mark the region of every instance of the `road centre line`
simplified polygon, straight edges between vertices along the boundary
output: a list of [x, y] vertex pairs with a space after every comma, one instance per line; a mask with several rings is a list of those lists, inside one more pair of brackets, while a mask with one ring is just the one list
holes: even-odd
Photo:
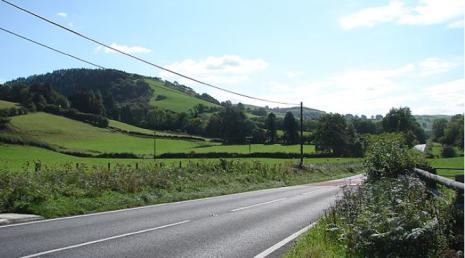
[[287, 199], [287, 197], [283, 198], [281, 198], [270, 201], [259, 203], [251, 205], [238, 208], [231, 210], [231, 212], [234, 212], [242, 210], [251, 208], [264, 205], [280, 201]]
[[48, 254], [76, 248], [94, 244], [99, 243], [106, 241], [122, 238], [135, 235], [149, 232], [157, 230], [174, 226], [184, 224], [190, 222], [190, 220], [186, 220], [182, 221], [165, 225], [146, 229], [128, 233], [123, 234], [105, 238], [74, 245], [64, 247], [50, 250], [37, 253], [25, 256], [20, 257], [25, 258], [36, 257]]

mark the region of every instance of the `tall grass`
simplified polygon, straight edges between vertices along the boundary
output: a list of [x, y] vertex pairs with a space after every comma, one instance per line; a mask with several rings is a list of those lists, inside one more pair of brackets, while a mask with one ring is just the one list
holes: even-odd
[[150, 166], [140, 166], [120, 165], [109, 168], [105, 166], [80, 166], [68, 165], [57, 167], [37, 167], [37, 172], [26, 170], [22, 172], [0, 171], [0, 212], [20, 212], [40, 214], [46, 217], [52, 217], [129, 207], [148, 204], [182, 200], [251, 190], [263, 188], [284, 186], [352, 175], [359, 165], [335, 164], [329, 168], [327, 164], [325, 174], [313, 171], [297, 171], [293, 166], [276, 164], [272, 165], [259, 162], [243, 162], [232, 160], [220, 160], [211, 162], [189, 163], [181, 168], [177, 166], [167, 166], [161, 163]]

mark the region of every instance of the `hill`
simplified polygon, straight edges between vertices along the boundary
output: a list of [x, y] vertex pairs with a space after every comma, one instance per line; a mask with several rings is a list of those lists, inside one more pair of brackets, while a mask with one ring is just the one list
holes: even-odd
[[168, 87], [170, 86], [166, 82], [154, 79], [145, 79], [145, 80], [153, 91], [153, 95], [150, 99], [150, 105], [169, 110], [176, 112], [187, 112], [192, 109], [196, 106], [200, 104], [209, 107], [219, 107], [219, 105], [205, 100], [191, 94]]
[[[245, 106], [247, 111], [248, 112], [254, 115], [259, 116], [265, 116], [266, 114], [271, 112], [278, 116], [283, 118], [287, 112], [291, 112], [296, 118], [300, 118], [300, 108], [299, 106], [293, 107], [281, 107], [269, 108], [268, 106], [264, 107], [261, 107], [247, 104], [243, 106]], [[312, 119], [318, 119], [321, 115], [326, 113], [326, 112], [319, 110], [306, 107], [303, 107], [303, 116], [305, 120]]]
[[451, 116], [445, 115], [414, 115], [415, 119], [426, 132], [431, 132], [432, 130], [432, 125], [434, 121], [435, 120], [439, 119], [443, 119], [450, 120]]
[[[131, 153], [144, 156], [149, 158], [153, 154], [154, 142], [152, 138], [143, 136], [131, 135], [119, 131], [115, 131], [110, 128], [99, 128], [86, 123], [59, 116], [41, 112], [11, 117], [9, 129], [0, 131], [0, 137], [21, 137], [27, 139], [41, 142], [49, 145], [54, 146], [69, 152], [84, 153]], [[170, 139], [157, 137], [157, 154], [170, 153], [201, 153], [218, 152], [241, 153], [249, 153], [249, 145], [222, 145], [216, 142], [203, 140]], [[298, 145], [286, 145], [272, 144], [268, 145], [258, 144], [251, 144], [251, 152], [279, 152], [298, 153], [300, 149]], [[110, 126], [113, 126], [130, 131], [137, 131], [143, 133], [149, 133], [153, 132], [145, 129], [136, 127], [115, 121], [110, 121]], [[313, 145], [305, 145], [305, 153], [313, 153], [315, 150]], [[161, 137], [170, 136], [181, 136], [183, 135], [160, 132], [156, 133]]]
[[[19, 78], [5, 83], [6, 86], [11, 86], [20, 85], [31, 86], [37, 84], [48, 84], [73, 102], [73, 98], [76, 99], [76, 95], [85, 92], [91, 92], [102, 98], [102, 103], [108, 116], [116, 119], [118, 116], [117, 106], [122, 107], [129, 104], [151, 105], [176, 112], [187, 112], [195, 106], [201, 104], [211, 107], [218, 106], [219, 102], [207, 94], [198, 94], [189, 87], [175, 83], [168, 82], [155, 77], [148, 77], [116, 70], [108, 69], [104, 70], [100, 69], [66, 69], [44, 74], [30, 76], [26, 78]], [[79, 109], [77, 103], [75, 108]]]

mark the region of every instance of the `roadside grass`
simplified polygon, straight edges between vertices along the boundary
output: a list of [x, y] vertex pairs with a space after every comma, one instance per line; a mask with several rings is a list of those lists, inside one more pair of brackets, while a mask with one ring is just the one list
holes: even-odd
[[110, 170], [105, 166], [81, 166], [77, 168], [72, 165], [65, 165], [58, 167], [43, 167], [38, 171], [16, 171], [0, 168], [0, 205], [0, 212], [20, 212], [38, 214], [48, 218], [131, 207], [152, 204], [200, 198], [268, 188], [294, 185], [346, 177], [360, 172], [360, 163], [324, 164], [324, 169], [296, 170], [292, 165], [274, 164], [268, 164], [257, 161], [247, 162], [236, 160], [218, 160], [195, 163], [189, 163], [184, 167], [168, 166], [160, 163], [151, 165], [141, 165], [137, 168], [125, 165], [114, 166]]
[[328, 233], [327, 230], [332, 222], [328, 217], [324, 216], [316, 222], [316, 224], [307, 232], [300, 236], [294, 244], [289, 250], [282, 258], [311, 258], [315, 257], [322, 258], [342, 258], [347, 257], [347, 251], [345, 246], [339, 243], [341, 242], [336, 238]]
[[[202, 104], [209, 107], [217, 107], [218, 105], [212, 103], [186, 94], [176, 90], [165, 87], [161, 81], [157, 81], [148, 79], [146, 81], [149, 85], [154, 91], [154, 94], [150, 100], [150, 104], [154, 106], [170, 110], [176, 112], [187, 112], [195, 106], [199, 104]], [[160, 100], [155, 99], [160, 95], [161, 95], [167, 98]]]
[[17, 107], [17, 104], [16, 103], [3, 100], [0, 100], [0, 109], [6, 109], [13, 108]]
[[[58, 167], [66, 165], [76, 165], [76, 163], [91, 166], [95, 165], [102, 166], [107, 166], [109, 162], [111, 167], [118, 165], [131, 165], [129, 166], [143, 165], [152, 166], [156, 163], [162, 163], [168, 166], [179, 166], [181, 161], [181, 166], [185, 167], [189, 162], [194, 163], [202, 163], [220, 160], [216, 158], [194, 159], [158, 159], [155, 163], [153, 159], [134, 159], [100, 158], [91, 158], [77, 157], [60, 153], [45, 149], [36, 147], [19, 145], [5, 144], [0, 143], [0, 169], [13, 170], [11, 171], [34, 170], [34, 162], [40, 162], [43, 166], [52, 167]], [[359, 162], [360, 158], [304, 158], [304, 164], [334, 164]], [[246, 162], [259, 162], [271, 165], [279, 164], [288, 165], [296, 164], [300, 161], [297, 159], [284, 159], [262, 158], [238, 158], [226, 160], [240, 160]]]
[[[95, 127], [85, 123], [63, 117], [41, 112], [12, 117], [10, 123], [14, 130], [2, 133], [31, 137], [47, 143], [60, 146], [73, 151], [79, 151], [146, 154], [153, 154], [154, 147], [154, 143], [153, 139], [133, 136], [118, 132], [114, 132], [109, 129]], [[157, 155], [165, 153], [191, 153], [226, 152], [249, 153], [249, 145], [222, 145], [221, 143], [192, 140], [176, 139], [156, 139]], [[251, 152], [291, 152], [300, 153], [299, 145], [284, 145], [276, 144], [272, 145], [258, 144], [251, 144]], [[130, 129], [139, 130], [145, 129], [130, 126], [125, 124], [114, 121], [113, 125]], [[305, 153], [313, 153], [315, 150], [313, 145], [305, 145], [304, 148]]]

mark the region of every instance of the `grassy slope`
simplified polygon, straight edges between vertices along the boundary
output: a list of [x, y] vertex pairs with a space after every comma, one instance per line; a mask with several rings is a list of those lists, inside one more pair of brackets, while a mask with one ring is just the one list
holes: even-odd
[[[109, 126], [112, 127], [125, 131], [130, 132], [134, 132], [152, 135], [153, 134], [153, 130], [142, 128], [128, 124], [119, 121], [113, 120], [109, 120]], [[176, 133], [161, 131], [156, 131], [156, 134], [162, 136], [192, 136], [186, 134]], [[204, 137], [197, 136], [195, 137], [202, 138]]]
[[[154, 91], [154, 95], [151, 100], [150, 103], [155, 106], [177, 112], [186, 112], [193, 107], [199, 104], [211, 107], [217, 105], [209, 102], [183, 93], [169, 88], [165, 87], [162, 82], [153, 80], [147, 79], [147, 83], [151, 86]], [[162, 95], [166, 97], [165, 99], [156, 101], [155, 99], [158, 95]]]
[[17, 104], [16, 103], [2, 100], [0, 100], [0, 109], [4, 109], [17, 107]]
[[[36, 147], [16, 145], [4, 144], [0, 144], [0, 170], [1, 168], [18, 171], [22, 169], [29, 164], [29, 169], [33, 169], [33, 161], [39, 161], [43, 164], [49, 166], [60, 166], [65, 164], [76, 163], [85, 164], [89, 166], [97, 165], [107, 165], [107, 163], [111, 163], [111, 165], [121, 164], [134, 165], [136, 163], [148, 165], [153, 164], [153, 160], [148, 159], [144, 160], [130, 159], [117, 159], [95, 158], [84, 158], [67, 155]], [[359, 160], [355, 158], [309, 158], [304, 161], [307, 164], [337, 163], [355, 162]], [[239, 159], [253, 162], [257, 161], [268, 164], [290, 164], [297, 163], [299, 160], [285, 159], [277, 159], [256, 158], [252, 159]], [[181, 161], [183, 166], [189, 162], [208, 162], [215, 159], [163, 159], [156, 162], [162, 162], [168, 165], [179, 165], [179, 161]]]
[[[16, 116], [11, 119], [11, 124], [15, 129], [17, 134], [31, 136], [45, 142], [62, 146], [72, 150], [83, 150], [105, 152], [129, 152], [139, 154], [153, 154], [153, 140], [149, 138], [142, 138], [111, 131], [110, 129], [98, 128], [85, 123], [59, 116], [39, 112], [20, 116]], [[163, 139], [157, 139], [157, 154], [169, 152], [184, 152], [188, 153], [193, 152], [201, 153], [212, 152], [228, 152], [249, 153], [248, 145], [222, 145], [212, 142]], [[300, 152], [299, 145], [293, 145], [289, 146], [276, 144], [274, 145], [267, 145], [256, 144], [252, 145], [252, 152]], [[306, 145], [304, 149], [306, 153], [310, 153], [314, 152], [314, 146], [310, 145]], [[136, 130], [145, 130], [139, 128]]]
[[[120, 133], [112, 132], [107, 129], [95, 127], [85, 123], [59, 116], [39, 112], [13, 117], [11, 123], [14, 128], [18, 130], [18, 134], [30, 136], [45, 142], [62, 146], [74, 150], [90, 150], [104, 152], [128, 152], [140, 154], [149, 154], [153, 153], [153, 140], [131, 136]], [[163, 139], [157, 139], [157, 153], [176, 152], [190, 151], [194, 147], [207, 144], [212, 145], [216, 143], [209, 143], [194, 141]]]

